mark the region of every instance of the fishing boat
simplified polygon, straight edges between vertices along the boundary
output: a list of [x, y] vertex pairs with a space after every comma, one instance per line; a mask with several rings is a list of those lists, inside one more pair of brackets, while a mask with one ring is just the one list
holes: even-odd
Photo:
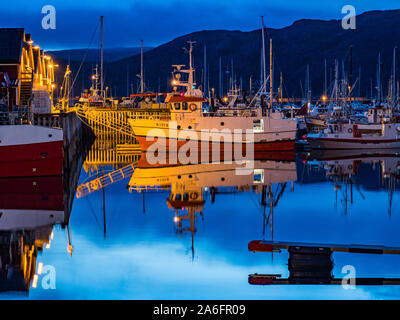
[[369, 108], [368, 113], [368, 122], [354, 122], [350, 120], [347, 122], [332, 120], [327, 123], [328, 127], [323, 133], [309, 134], [307, 140], [313, 149], [379, 149], [400, 148], [400, 124], [393, 115], [392, 109], [386, 106], [374, 106]]
[[[281, 112], [275, 111], [271, 108], [253, 107], [220, 108], [214, 112], [203, 111], [203, 105], [204, 99], [201, 90], [197, 89], [194, 80], [194, 69], [192, 65], [192, 55], [193, 43], [190, 41], [189, 60], [189, 68], [184, 70], [182, 65], [176, 66], [172, 83], [175, 90], [168, 94], [165, 101], [169, 104], [169, 112], [147, 113], [141, 113], [135, 114], [129, 119], [129, 123], [143, 151], [147, 150], [156, 142], [165, 146], [167, 151], [178, 151], [190, 140], [190, 150], [202, 150], [205, 146], [209, 147], [216, 143], [223, 148], [228, 143], [230, 147], [238, 145], [244, 148], [250, 145], [254, 148], [254, 152], [267, 151], [285, 151], [294, 150], [297, 125], [295, 120], [285, 118]], [[187, 82], [181, 80], [181, 74], [188, 74]], [[239, 140], [234, 133], [238, 129], [242, 134]], [[186, 92], [177, 92], [178, 87], [186, 87]], [[253, 135], [252, 139], [246, 138], [246, 133]], [[206, 131], [210, 134], [202, 134]]]
[[42, 113], [51, 114], [53, 105], [52, 94], [55, 85], [53, 70], [55, 66], [51, 58], [45, 55], [38, 45], [34, 45], [30, 35], [25, 33], [24, 29], [18, 28], [12, 29], [11, 28], [0, 29], [0, 43], [8, 43], [8, 50], [0, 51], [0, 79], [4, 85], [0, 88], [0, 110], [1, 114], [0, 131], [0, 178], [7, 177], [35, 176], [48, 175], [61, 175], [63, 158], [63, 131], [59, 128], [46, 127], [32, 124], [32, 115]]

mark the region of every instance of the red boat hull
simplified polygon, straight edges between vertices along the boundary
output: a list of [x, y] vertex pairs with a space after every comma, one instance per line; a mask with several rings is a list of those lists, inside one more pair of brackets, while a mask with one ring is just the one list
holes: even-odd
[[53, 142], [35, 143], [31, 144], [15, 145], [0, 146], [0, 177], [22, 177], [41, 176], [62, 175], [63, 171], [63, 141], [51, 141]]
[[64, 211], [63, 177], [59, 175], [60, 176], [38, 177], [28, 177], [6, 178], [0, 179], [0, 209], [35, 210], [45, 210]]
[[[204, 142], [200, 141], [190, 141], [155, 137], [154, 140], [147, 141], [147, 137], [143, 136], [136, 136], [142, 150], [142, 151], [146, 151], [155, 143], [165, 146], [167, 152], [171, 152], [171, 150], [175, 150], [179, 151], [182, 147], [188, 143], [187, 147], [191, 146], [190, 147], [199, 151], [200, 152], [210, 150], [210, 152], [219, 145], [220, 150], [223, 150], [226, 144], [222, 142], [221, 143], [208, 141]], [[276, 140], [278, 141], [261, 142], [257, 142], [253, 143], [255, 153], [261, 152], [282, 151], [295, 151], [295, 140]], [[246, 152], [246, 147], [247, 143], [241, 143], [242, 152], [244, 156]], [[237, 144], [231, 142], [232, 150], [234, 150]]]
[[[161, 148], [157, 150], [153, 147], [154, 154], [161, 153], [171, 154], [178, 153], [182, 150], [183, 145], [187, 151], [187, 156], [189, 156], [189, 152], [197, 152], [196, 163], [200, 163], [206, 159], [211, 163], [221, 161], [222, 163], [227, 155], [224, 149], [225, 143], [208, 142], [208, 147], [207, 143], [196, 141], [190, 145], [184, 146], [188, 141], [176, 140], [172, 144], [170, 139], [161, 138], [159, 142], [157, 137], [154, 141], [147, 141], [147, 137], [136, 136], [143, 152], [141, 159], [142, 164], [146, 161], [147, 155], [151, 156], [149, 148], [155, 143], [161, 144], [166, 147], [164, 150]], [[241, 148], [241, 154], [244, 160], [265, 160], [288, 161], [295, 161], [295, 155], [294, 151], [295, 147], [295, 142], [291, 140], [289, 141], [263, 142], [253, 143], [254, 151], [253, 155], [249, 154], [246, 149], [246, 143], [239, 144], [239, 148]], [[241, 160], [236, 158], [235, 152], [238, 145], [231, 144], [231, 148], [232, 152], [230, 156], [232, 160]], [[219, 151], [219, 159], [218, 156], [218, 149]]]

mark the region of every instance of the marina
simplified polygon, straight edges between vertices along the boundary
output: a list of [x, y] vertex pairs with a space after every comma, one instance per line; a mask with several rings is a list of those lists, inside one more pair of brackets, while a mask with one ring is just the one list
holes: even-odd
[[[180, 38], [171, 65], [168, 56], [160, 65], [156, 50], [165, 50], [172, 42], [145, 50], [142, 39], [135, 54], [109, 60], [105, 59], [104, 34], [108, 27], [107, 17], [99, 16], [87, 49], [71, 60], [39, 44], [29, 29], [0, 26], [0, 299], [185, 299], [227, 299], [250, 300], [283, 299], [400, 299], [400, 241], [397, 230], [400, 225], [400, 95], [397, 65], [398, 50], [388, 45], [385, 52], [393, 52], [390, 64], [386, 53], [385, 65], [379, 51], [375, 83], [367, 87], [355, 70], [359, 51], [346, 41], [345, 56], [332, 56], [321, 65], [325, 81], [314, 80], [309, 63], [304, 62], [306, 82], [300, 81], [301, 96], [287, 90], [289, 75], [280, 69], [282, 40], [275, 29], [265, 27], [263, 15], [257, 32], [245, 34], [254, 44], [256, 74], [248, 61], [237, 62], [212, 58], [213, 42], [202, 41], [196, 33]], [[93, 38], [99, 40], [93, 60], [88, 61]], [[160, 71], [156, 82], [149, 71], [155, 66]], [[135, 61], [136, 78], [132, 79], [131, 61]], [[323, 90], [311, 91], [316, 82]]]

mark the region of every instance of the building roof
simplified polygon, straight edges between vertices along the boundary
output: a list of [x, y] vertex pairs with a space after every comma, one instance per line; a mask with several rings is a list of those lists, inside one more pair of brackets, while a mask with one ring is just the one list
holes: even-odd
[[0, 28], [0, 63], [20, 63], [22, 49], [24, 37], [24, 28]]

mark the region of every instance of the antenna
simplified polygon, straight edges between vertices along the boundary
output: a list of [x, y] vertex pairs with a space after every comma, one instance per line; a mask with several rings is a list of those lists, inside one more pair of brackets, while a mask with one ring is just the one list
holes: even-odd
[[104, 100], [103, 85], [104, 87], [103, 78], [103, 16], [101, 16], [101, 73], [101, 79], [100, 84], [101, 88], [100, 88], [102, 96], [103, 96], [103, 103], [104, 105]]
[[262, 29], [262, 64], [263, 70], [262, 68], [263, 78], [263, 92], [265, 92], [266, 86], [266, 63], [265, 58], [266, 60], [265, 44], [264, 27], [263, 15], [262, 17], [261, 15]]
[[141, 65], [140, 82], [141, 92], [143, 95], [144, 91], [144, 86], [143, 69], [143, 40], [141, 40]]
[[273, 71], [272, 48], [272, 38], [270, 38], [270, 108], [272, 108], [273, 104]]

